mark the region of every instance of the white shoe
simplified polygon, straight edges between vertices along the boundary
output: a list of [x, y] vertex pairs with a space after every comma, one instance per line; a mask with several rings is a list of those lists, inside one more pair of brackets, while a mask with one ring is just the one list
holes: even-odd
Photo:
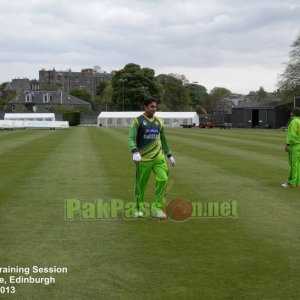
[[282, 189], [283, 188], [287, 188], [285, 189], [289, 188], [293, 188], [297, 187], [293, 185], [289, 185], [288, 183], [285, 183], [281, 184]]
[[144, 214], [143, 211], [138, 211], [138, 209], [135, 213], [135, 218], [143, 217]]
[[153, 216], [158, 218], [163, 219], [167, 217], [163, 210], [152, 210], [152, 212]]

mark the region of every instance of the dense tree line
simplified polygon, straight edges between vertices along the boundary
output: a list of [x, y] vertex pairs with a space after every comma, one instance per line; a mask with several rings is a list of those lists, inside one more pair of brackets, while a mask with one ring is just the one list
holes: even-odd
[[111, 81], [101, 82], [97, 90], [97, 94], [94, 103], [94, 109], [98, 111], [107, 110], [128, 111], [143, 110], [142, 104], [145, 98], [149, 97], [153, 97], [157, 99], [159, 103], [159, 110], [164, 111], [192, 111], [196, 110], [200, 113], [206, 112], [211, 110], [219, 97], [231, 91], [225, 88], [214, 88], [209, 94], [205, 87], [197, 83], [190, 83], [184, 75], [176, 74], [160, 74], [155, 77], [155, 70], [148, 68], [142, 68], [136, 64], [130, 63], [120, 70], [116, 72]]
[[5, 82], [0, 84], [0, 110], [4, 110], [7, 109], [9, 101], [13, 99], [16, 95], [16, 93], [12, 91], [5, 91], [5, 87], [7, 86], [8, 82]]

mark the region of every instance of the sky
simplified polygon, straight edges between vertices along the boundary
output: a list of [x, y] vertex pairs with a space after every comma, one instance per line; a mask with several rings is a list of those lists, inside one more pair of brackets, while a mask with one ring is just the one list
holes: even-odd
[[183, 0], [25, 0], [0, 0], [0, 83], [17, 78], [38, 79], [38, 71], [43, 68], [48, 69], [80, 71], [84, 68], [99, 66], [104, 71], [121, 70], [127, 63], [135, 63], [141, 66], [154, 69], [156, 75], [173, 73], [184, 75], [191, 83], [196, 82], [206, 87], [208, 91], [215, 87], [224, 87], [235, 93], [246, 94], [250, 91], [257, 91], [261, 86], [267, 91], [273, 91], [277, 89], [278, 76], [282, 73], [289, 58], [290, 46], [300, 32], [300, 0], [294, 0]]

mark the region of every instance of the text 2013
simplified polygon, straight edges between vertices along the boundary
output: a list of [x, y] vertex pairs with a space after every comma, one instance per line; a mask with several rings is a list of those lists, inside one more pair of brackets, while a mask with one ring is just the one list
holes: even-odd
[[16, 291], [14, 286], [6, 286], [8, 287], [1, 286], [0, 289], [0, 294], [14, 294]]

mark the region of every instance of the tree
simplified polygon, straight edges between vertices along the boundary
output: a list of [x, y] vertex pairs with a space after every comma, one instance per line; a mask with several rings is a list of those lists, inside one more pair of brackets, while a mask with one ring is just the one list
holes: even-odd
[[261, 86], [257, 92], [258, 101], [261, 101], [267, 98], [267, 93], [262, 86]]
[[162, 102], [169, 110], [174, 111], [190, 111], [192, 103], [188, 91], [183, 84], [182, 80], [175, 77], [172, 75], [161, 74], [157, 76], [158, 81], [162, 86], [163, 90], [162, 95]]
[[8, 103], [14, 98], [16, 97], [16, 92], [14, 91], [4, 91], [5, 87], [7, 86], [8, 82], [4, 82], [0, 84], [0, 93], [1, 91], [0, 100], [0, 110], [4, 110], [8, 109], [9, 105]]
[[183, 85], [185, 85], [189, 83], [189, 81], [186, 77], [185, 75], [174, 73], [169, 73], [168, 75], [180, 80], [181, 81]]
[[101, 95], [103, 92], [106, 86], [106, 81], [101, 81], [98, 85], [96, 91], [96, 95]]
[[80, 99], [87, 102], [92, 104], [93, 105], [91, 98], [92, 99], [90, 92], [87, 90], [85, 89], [75, 88], [70, 90], [70, 95], [71, 95]]
[[210, 96], [217, 98], [217, 99], [221, 97], [222, 96], [223, 96], [228, 93], [230, 93], [230, 90], [226, 89], [228, 88], [220, 87], [214, 87], [210, 92]]
[[278, 83], [278, 85], [282, 93], [282, 98], [289, 98], [295, 96], [299, 96], [300, 94], [300, 32], [299, 32], [295, 41], [292, 43], [291, 48], [292, 48], [290, 52], [289, 53], [289, 61], [286, 65], [284, 72], [280, 75]]
[[226, 94], [231, 92], [231, 91], [223, 87], [214, 87], [210, 92], [207, 98], [206, 103], [206, 107], [208, 111], [210, 111], [215, 108], [216, 104], [220, 97], [224, 96]]
[[114, 104], [112, 99], [113, 95], [113, 90], [112, 86], [111, 81], [104, 81], [100, 83], [97, 89], [97, 94], [95, 98], [95, 110], [100, 111], [106, 110], [106, 111], [110, 110], [114, 110]]
[[185, 87], [186, 88], [188, 92], [193, 105], [193, 109], [200, 110], [200, 107], [205, 107], [206, 105], [205, 101], [207, 98], [207, 89], [203, 86], [196, 83], [191, 83], [193, 84], [188, 83], [190, 84], [186, 84]]
[[0, 91], [3, 91], [8, 83], [9, 82], [4, 82], [0, 84]]
[[155, 77], [155, 71], [149, 68], [142, 68], [136, 64], [131, 63], [124, 66], [126, 67], [116, 72], [112, 80], [112, 88], [113, 90], [112, 101], [114, 105], [117, 110], [123, 110], [127, 111], [132, 110], [134, 111], [144, 109], [142, 104], [145, 98], [151, 96], [155, 98], [160, 102], [161, 96], [161, 87]]

